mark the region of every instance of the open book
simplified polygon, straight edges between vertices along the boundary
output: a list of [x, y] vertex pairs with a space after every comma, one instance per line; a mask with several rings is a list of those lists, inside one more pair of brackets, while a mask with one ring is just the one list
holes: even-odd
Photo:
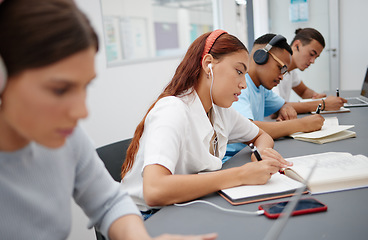
[[303, 186], [301, 183], [308, 175], [317, 160], [317, 165], [307, 185], [307, 190], [313, 194], [345, 190], [364, 187], [368, 187], [368, 158], [363, 155], [353, 155], [349, 153], [339, 152], [329, 152], [325, 153], [309, 155], [291, 158], [286, 160], [293, 162], [293, 166], [284, 170], [285, 175], [277, 173], [273, 175], [269, 181], [264, 185], [248, 185], [224, 189], [219, 192], [224, 198], [232, 204], [236, 205], [267, 200], [272, 199], [290, 196], [294, 193], [296, 189]]
[[293, 166], [284, 170], [286, 175], [296, 180], [301, 181], [308, 175], [310, 169], [316, 160], [317, 162], [317, 166], [307, 185], [308, 188], [311, 193], [320, 193], [344, 190], [368, 186], [368, 157], [361, 155], [353, 155], [349, 153], [339, 152], [326, 152], [328, 153], [316, 154], [286, 159], [289, 161], [293, 162]]
[[354, 127], [354, 125], [339, 125], [338, 120], [336, 117], [328, 117], [330, 118], [326, 118], [321, 130], [316, 131], [308, 133], [302, 133], [300, 132], [289, 135], [295, 139], [305, 141], [321, 144], [340, 140], [349, 138], [356, 137], [356, 133], [354, 131], [346, 130]]

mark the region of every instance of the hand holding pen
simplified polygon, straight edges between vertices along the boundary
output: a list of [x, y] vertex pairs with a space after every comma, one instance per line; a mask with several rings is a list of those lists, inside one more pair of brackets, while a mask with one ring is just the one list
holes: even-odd
[[[278, 152], [271, 148], [267, 149], [266, 150], [266, 156], [279, 161], [283, 166], [282, 167], [279, 171], [281, 173], [283, 173], [283, 169], [289, 166], [290, 166], [294, 165], [292, 163], [285, 160]], [[255, 156], [258, 161], [262, 161], [262, 158], [260, 153], [257, 148], [253, 143], [249, 143], [249, 147], [250, 147], [252, 152]]]
[[249, 146], [250, 147], [252, 152], [255, 156], [258, 161], [261, 161], [262, 159], [260, 154], [258, 150], [254, 144], [252, 143], [250, 143]]

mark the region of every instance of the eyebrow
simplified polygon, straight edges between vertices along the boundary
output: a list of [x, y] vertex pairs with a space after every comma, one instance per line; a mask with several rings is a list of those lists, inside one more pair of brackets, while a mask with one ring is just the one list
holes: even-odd
[[244, 67], [244, 71], [247, 71], [247, 66], [243, 63], [241, 62], [237, 62]]
[[[58, 83], [62, 83], [66, 84], [66, 83], [70, 84], [74, 84], [79, 81], [75, 79], [71, 79], [62, 77], [53, 77], [49, 79], [52, 81], [50, 82]], [[97, 75], [98, 74], [93, 74], [93, 76], [89, 78], [89, 82], [92, 82], [95, 78], [96, 80]]]

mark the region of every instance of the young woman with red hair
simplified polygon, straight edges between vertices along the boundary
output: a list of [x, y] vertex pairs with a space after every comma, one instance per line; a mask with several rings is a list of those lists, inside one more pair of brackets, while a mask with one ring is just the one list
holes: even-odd
[[[171, 81], [150, 108], [138, 126], [127, 152], [127, 156], [122, 168], [122, 186], [127, 190], [146, 218], [163, 206], [191, 200], [222, 189], [247, 184], [265, 184], [272, 174], [289, 164], [273, 148], [273, 142], [272, 138], [244, 117], [230, 107], [234, 101], [237, 101], [242, 89], [246, 88], [245, 75], [248, 69], [248, 50], [238, 39], [222, 30], [218, 30], [202, 35], [193, 42], [177, 69]], [[262, 154], [263, 161], [258, 162], [252, 157], [253, 162], [232, 169], [220, 170], [228, 142], [237, 142], [254, 143]], [[210, 172], [206, 174], [197, 174], [201, 172]]]

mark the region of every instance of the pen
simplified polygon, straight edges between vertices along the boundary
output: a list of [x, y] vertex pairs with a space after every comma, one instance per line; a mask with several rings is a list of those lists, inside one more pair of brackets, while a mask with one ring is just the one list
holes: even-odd
[[339, 88], [337, 88], [336, 91], [336, 96], [339, 97]]
[[262, 160], [261, 156], [255, 145], [252, 143], [250, 143], [249, 146], [250, 147], [252, 152], [253, 152], [256, 157], [257, 160], [260, 161]]
[[[252, 152], [253, 152], [256, 157], [257, 160], [260, 161], [262, 160], [261, 156], [258, 150], [254, 144], [252, 143], [250, 143], [249, 146], [250, 147]], [[284, 174], [284, 169], [280, 169], [279, 172], [280, 174]]]
[[321, 111], [322, 104], [319, 104], [316, 111], [316, 114], [320, 114], [320, 109]]

